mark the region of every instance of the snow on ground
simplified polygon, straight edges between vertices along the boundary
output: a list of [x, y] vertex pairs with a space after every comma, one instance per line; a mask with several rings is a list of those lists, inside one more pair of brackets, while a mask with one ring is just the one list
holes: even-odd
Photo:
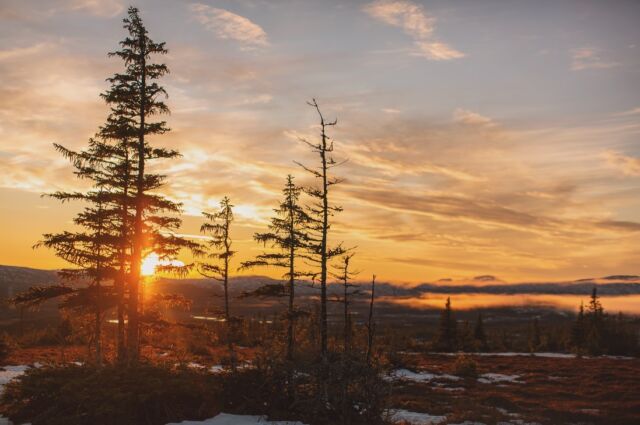
[[507, 375], [495, 373], [484, 373], [478, 378], [478, 382], [486, 384], [499, 383], [523, 383], [519, 381], [520, 375]]
[[453, 375], [445, 374], [440, 374], [425, 372], [415, 372], [405, 369], [399, 369], [394, 371], [387, 377], [385, 379], [389, 381], [397, 380], [401, 380], [417, 382], [423, 383], [425, 382], [429, 382], [433, 380], [442, 379], [454, 381], [460, 380], [461, 378]]
[[4, 366], [3, 369], [5, 370], [0, 370], [0, 392], [2, 391], [4, 386], [10, 381], [19, 376], [23, 374], [26, 370], [30, 368], [30, 366], [24, 365], [18, 365], [16, 366]]
[[[208, 371], [215, 374], [225, 372], [230, 370], [229, 368], [221, 365], [215, 365], [208, 367]], [[194, 362], [189, 362], [186, 367], [197, 369], [207, 369], [207, 366]], [[247, 369], [252, 367], [251, 363], [246, 362], [241, 364], [237, 366], [237, 369]]]
[[[1, 368], [5, 370], [0, 370], [0, 394], [4, 390], [4, 386], [9, 382], [15, 378], [25, 373], [26, 370], [31, 367], [27, 365], [18, 365], [16, 366], [5, 366]], [[12, 422], [8, 419], [4, 417], [0, 417], [0, 425], [12, 425]], [[34, 364], [34, 367], [39, 367], [39, 364]]]
[[446, 391], [450, 392], [454, 392], [465, 391], [465, 388], [463, 387], [440, 387], [440, 389]]
[[424, 413], [413, 412], [401, 409], [389, 410], [389, 417], [392, 422], [397, 423], [405, 422], [412, 425], [435, 425], [440, 423], [446, 420], [446, 416], [437, 416]]
[[279, 421], [267, 421], [264, 416], [235, 415], [231, 414], [222, 413], [212, 418], [202, 421], [185, 421], [178, 423], [172, 423], [166, 425], [306, 425], [299, 422]]
[[[478, 352], [474, 353], [465, 353], [466, 355], [479, 356], [489, 356], [508, 357], [525, 356], [530, 357], [553, 358], [569, 359], [576, 358], [576, 354], [549, 352], [538, 352], [534, 353], [524, 352]], [[589, 356], [583, 356], [583, 358], [605, 358], [619, 360], [633, 360], [633, 357], [623, 356], [604, 355], [595, 357]], [[457, 356], [461, 353], [433, 353], [438, 355]]]

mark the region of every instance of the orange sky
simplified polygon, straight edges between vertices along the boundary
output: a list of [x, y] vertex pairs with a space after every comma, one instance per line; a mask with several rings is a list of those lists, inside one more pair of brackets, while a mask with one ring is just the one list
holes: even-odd
[[[167, 118], [172, 132], [153, 141], [180, 150], [184, 156], [162, 168], [169, 176], [166, 194], [185, 204], [184, 234], [198, 234], [200, 211], [216, 207], [222, 196], [229, 195], [237, 207], [236, 243], [241, 261], [261, 250], [250, 240], [253, 232], [263, 230], [288, 172], [306, 180], [292, 161], [314, 161], [297, 137], [316, 137], [315, 112], [304, 103], [315, 95], [329, 118], [339, 117], [335, 133], [337, 158], [349, 161], [335, 172], [346, 179], [334, 195], [345, 210], [336, 220], [334, 239], [359, 248], [355, 266], [367, 277], [374, 272], [384, 281], [413, 282], [491, 274], [506, 280], [561, 280], [617, 274], [637, 274], [640, 201], [640, 94], [640, 60], [635, 46], [640, 42], [637, 2], [621, 2], [619, 8], [608, 8], [599, 2], [572, 2], [539, 10], [516, 4], [496, 16], [488, 1], [483, 8], [472, 2], [367, 1], [314, 3], [174, 2], [166, 0], [137, 2], [153, 38], [167, 42], [170, 74], [164, 81], [173, 115]], [[68, 164], [51, 148], [54, 141], [75, 149], [82, 148], [108, 114], [98, 95], [107, 86], [104, 80], [121, 65], [106, 55], [124, 35], [120, 25], [124, 4], [117, 0], [98, 2], [83, 0], [26, 1], [6, 0], [0, 10], [0, 263], [46, 268], [63, 266], [49, 251], [30, 249], [42, 233], [65, 230], [80, 206], [62, 205], [40, 197], [40, 193], [79, 187]], [[323, 31], [326, 22], [337, 29], [329, 34]]]

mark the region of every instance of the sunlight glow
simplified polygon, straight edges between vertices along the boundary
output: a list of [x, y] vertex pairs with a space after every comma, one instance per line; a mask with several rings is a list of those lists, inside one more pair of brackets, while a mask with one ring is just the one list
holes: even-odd
[[152, 276], [155, 272], [156, 267], [160, 264], [160, 259], [157, 254], [152, 252], [144, 258], [141, 267], [141, 274], [144, 276]]
[[181, 267], [185, 265], [184, 262], [177, 260], [165, 260], [161, 259], [157, 253], [152, 252], [144, 258], [141, 267], [141, 276], [152, 276], [156, 273], [158, 266], [168, 266]]

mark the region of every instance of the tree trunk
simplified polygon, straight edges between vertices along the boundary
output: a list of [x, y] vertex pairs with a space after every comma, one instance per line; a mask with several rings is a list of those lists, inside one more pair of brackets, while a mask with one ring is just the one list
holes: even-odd
[[95, 337], [96, 363], [98, 367], [102, 367], [103, 362], [102, 343], [101, 339], [102, 337], [102, 329], [101, 294], [101, 288], [100, 279], [96, 283], [96, 314], [95, 333]]
[[377, 276], [373, 275], [371, 287], [371, 296], [369, 310], [367, 330], [368, 330], [367, 350], [366, 355], [366, 363], [370, 364], [371, 357], [373, 349], [374, 330], [373, 315], [375, 296], [375, 280]]
[[125, 302], [124, 298], [125, 274], [122, 265], [121, 270], [118, 278], [115, 283], [117, 295], [117, 361], [120, 363], [125, 361], [126, 355], [125, 332], [126, 332], [125, 325]]
[[140, 99], [138, 146], [138, 169], [136, 185], [136, 211], [134, 225], [134, 240], [131, 265], [131, 272], [129, 296], [128, 352], [129, 362], [137, 362], [139, 358], [139, 314], [138, 310], [139, 290], [143, 245], [144, 245], [143, 228], [144, 194], [145, 136], [146, 92], [146, 66], [144, 37], [140, 37], [140, 50], [142, 75]]
[[327, 341], [328, 337], [327, 308], [327, 242], [328, 220], [328, 192], [327, 171], [326, 148], [326, 136], [324, 128], [324, 123], [322, 120], [322, 148], [321, 152], [322, 164], [323, 196], [323, 216], [321, 246], [321, 315], [320, 319], [321, 335], [321, 354], [322, 362], [326, 365], [328, 361], [327, 355], [328, 347]]

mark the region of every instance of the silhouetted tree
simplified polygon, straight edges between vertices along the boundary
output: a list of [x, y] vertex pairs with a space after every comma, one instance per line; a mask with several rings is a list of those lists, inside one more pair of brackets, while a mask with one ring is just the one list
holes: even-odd
[[451, 305], [450, 297], [448, 297], [445, 305], [445, 309], [441, 312], [438, 332], [437, 332], [434, 343], [434, 349], [445, 352], [451, 352], [456, 350], [457, 346], [457, 322], [454, 317]]
[[202, 233], [212, 236], [208, 243], [210, 250], [206, 256], [214, 261], [213, 263], [201, 262], [198, 267], [199, 273], [208, 278], [214, 279], [222, 284], [224, 292], [224, 316], [226, 324], [226, 338], [229, 349], [233, 366], [235, 369], [235, 355], [231, 338], [233, 318], [230, 313], [229, 296], [229, 280], [230, 262], [236, 251], [232, 250], [231, 225], [234, 220], [233, 207], [229, 198], [226, 196], [220, 201], [220, 209], [214, 213], [203, 212], [204, 217], [209, 221], [202, 224], [200, 229]]
[[319, 117], [320, 125], [320, 136], [317, 144], [304, 139], [300, 139], [312, 149], [319, 157], [321, 163], [315, 167], [310, 167], [297, 163], [319, 181], [319, 186], [305, 189], [306, 193], [312, 198], [313, 202], [308, 208], [309, 214], [313, 219], [310, 228], [310, 235], [308, 247], [310, 254], [310, 260], [319, 267], [320, 297], [320, 347], [322, 362], [326, 365], [327, 361], [328, 337], [327, 310], [327, 286], [328, 264], [332, 258], [342, 255], [345, 251], [341, 245], [330, 247], [328, 242], [329, 232], [331, 227], [330, 218], [336, 213], [342, 211], [341, 207], [332, 204], [330, 197], [330, 189], [342, 180], [330, 176], [329, 171], [340, 164], [333, 158], [334, 142], [327, 133], [328, 128], [335, 126], [338, 120], [326, 121], [317, 102], [313, 100], [307, 103], [315, 109]]
[[532, 320], [530, 327], [529, 334], [529, 339], [528, 343], [529, 347], [529, 351], [533, 353], [539, 350], [541, 346], [542, 341], [541, 339], [541, 335], [538, 318], [537, 317]]
[[371, 365], [371, 358], [373, 350], [375, 331], [375, 323], [373, 317], [374, 313], [375, 291], [375, 286], [376, 276], [375, 273], [372, 277], [371, 285], [370, 298], [368, 318], [367, 325], [367, 344], [366, 361], [367, 365]]
[[353, 253], [343, 255], [341, 264], [334, 266], [335, 272], [331, 274], [337, 279], [338, 279], [342, 286], [342, 296], [337, 300], [343, 305], [343, 348], [345, 355], [348, 355], [350, 348], [350, 336], [352, 331], [351, 324], [351, 314], [350, 309], [351, 301], [351, 297], [360, 293], [359, 289], [352, 289], [357, 287], [349, 282], [359, 273], [351, 270], [350, 267], [350, 263], [355, 254]]
[[484, 328], [483, 316], [481, 312], [478, 314], [474, 329], [474, 338], [478, 347], [479, 351], [488, 351], [489, 350], [486, 334]]
[[229, 279], [230, 261], [237, 252], [232, 250], [231, 225], [234, 220], [233, 207], [229, 198], [225, 196], [220, 203], [220, 209], [214, 213], [203, 212], [204, 217], [209, 221], [201, 225], [201, 233], [208, 234], [212, 237], [208, 242], [211, 251], [207, 253], [207, 257], [216, 260], [213, 263], [201, 262], [198, 266], [199, 273], [208, 278], [214, 279], [222, 284], [224, 292], [224, 317], [227, 322], [231, 321], [229, 302]]
[[570, 340], [571, 338], [571, 344], [574, 350], [579, 354], [583, 352], [586, 346], [586, 326], [584, 312], [584, 305], [585, 304], [581, 303], [576, 319], [571, 329]]
[[[167, 54], [165, 43], [156, 43], [149, 36], [136, 7], [129, 7], [127, 17], [123, 21], [129, 36], [120, 42], [121, 49], [108, 55], [119, 57], [124, 62], [125, 71], [107, 79], [111, 86], [103, 95], [104, 100], [123, 118], [123, 129], [127, 136], [135, 135], [135, 149], [131, 152], [132, 160], [135, 164], [135, 177], [132, 188], [134, 197], [129, 278], [127, 347], [130, 361], [137, 361], [139, 353], [139, 327], [140, 323], [139, 300], [139, 290], [141, 275], [141, 266], [145, 253], [152, 249], [162, 258], [168, 258], [176, 254], [179, 249], [189, 245], [169, 231], [179, 227], [181, 220], [175, 215], [180, 212], [180, 205], [154, 192], [164, 184], [164, 176], [148, 172], [149, 161], [178, 157], [177, 151], [151, 147], [147, 136], [164, 134], [169, 130], [164, 121], [150, 121], [153, 116], [170, 113], [162, 98], [166, 96], [166, 91], [155, 81], [168, 73], [167, 65], [152, 62], [152, 56]], [[164, 232], [152, 231], [161, 228]], [[172, 215], [163, 217], [163, 213]]]
[[287, 342], [286, 357], [289, 361], [293, 360], [294, 350], [294, 324], [297, 313], [295, 309], [295, 288], [297, 279], [310, 274], [299, 270], [296, 260], [303, 255], [309, 241], [307, 227], [311, 220], [304, 207], [300, 205], [299, 200], [302, 189], [295, 185], [293, 177], [289, 174], [283, 192], [284, 198], [275, 210], [276, 216], [272, 218], [269, 227], [269, 232], [254, 234], [254, 240], [277, 250], [277, 252], [263, 253], [259, 255], [253, 260], [242, 263], [242, 268], [249, 268], [262, 266], [282, 268], [286, 270], [283, 277], [287, 282], [286, 286], [278, 285], [271, 285], [259, 289], [257, 294], [273, 295], [278, 296], [283, 295], [288, 297], [287, 324]]
[[587, 350], [592, 354], [596, 355], [602, 353], [604, 348], [603, 343], [605, 331], [605, 314], [597, 293], [597, 287], [594, 287], [585, 313]]
[[[55, 254], [76, 268], [64, 269], [59, 273], [64, 280], [80, 280], [85, 279], [89, 281], [88, 287], [77, 289], [72, 292], [63, 290], [31, 291], [26, 294], [25, 299], [36, 303], [41, 302], [37, 297], [49, 298], [64, 296], [68, 298], [72, 295], [83, 301], [79, 306], [93, 311], [95, 315], [94, 339], [97, 365], [101, 365], [103, 360], [102, 343], [102, 327], [103, 313], [106, 309], [103, 292], [105, 283], [113, 279], [115, 266], [114, 251], [118, 245], [119, 239], [113, 226], [113, 200], [110, 193], [99, 182], [98, 176], [106, 172], [101, 164], [86, 165], [87, 160], [79, 160], [81, 156], [87, 157], [96, 162], [101, 158], [93, 152], [80, 155], [69, 151], [57, 144], [55, 148], [72, 161], [76, 174], [79, 178], [93, 180], [95, 184], [94, 188], [85, 192], [58, 192], [48, 195], [63, 202], [75, 200], [83, 201], [87, 206], [72, 220], [79, 230], [45, 234], [36, 247], [43, 246], [54, 250]], [[21, 304], [20, 297], [16, 297], [14, 303]]]
[[[125, 284], [129, 267], [130, 251], [132, 243], [132, 230], [133, 214], [131, 208], [135, 204], [131, 189], [135, 167], [132, 160], [133, 141], [132, 137], [133, 131], [129, 125], [129, 121], [123, 114], [121, 108], [113, 109], [106, 122], [99, 130], [95, 137], [89, 140], [89, 146], [86, 150], [75, 152], [57, 144], [53, 146], [75, 165], [77, 177], [91, 180], [95, 186], [103, 192], [103, 211], [107, 214], [112, 236], [111, 259], [114, 269], [118, 270], [112, 277], [117, 297], [117, 315], [118, 319], [117, 340], [117, 359], [122, 362], [125, 358]], [[64, 200], [83, 200], [83, 194], [66, 194]]]

